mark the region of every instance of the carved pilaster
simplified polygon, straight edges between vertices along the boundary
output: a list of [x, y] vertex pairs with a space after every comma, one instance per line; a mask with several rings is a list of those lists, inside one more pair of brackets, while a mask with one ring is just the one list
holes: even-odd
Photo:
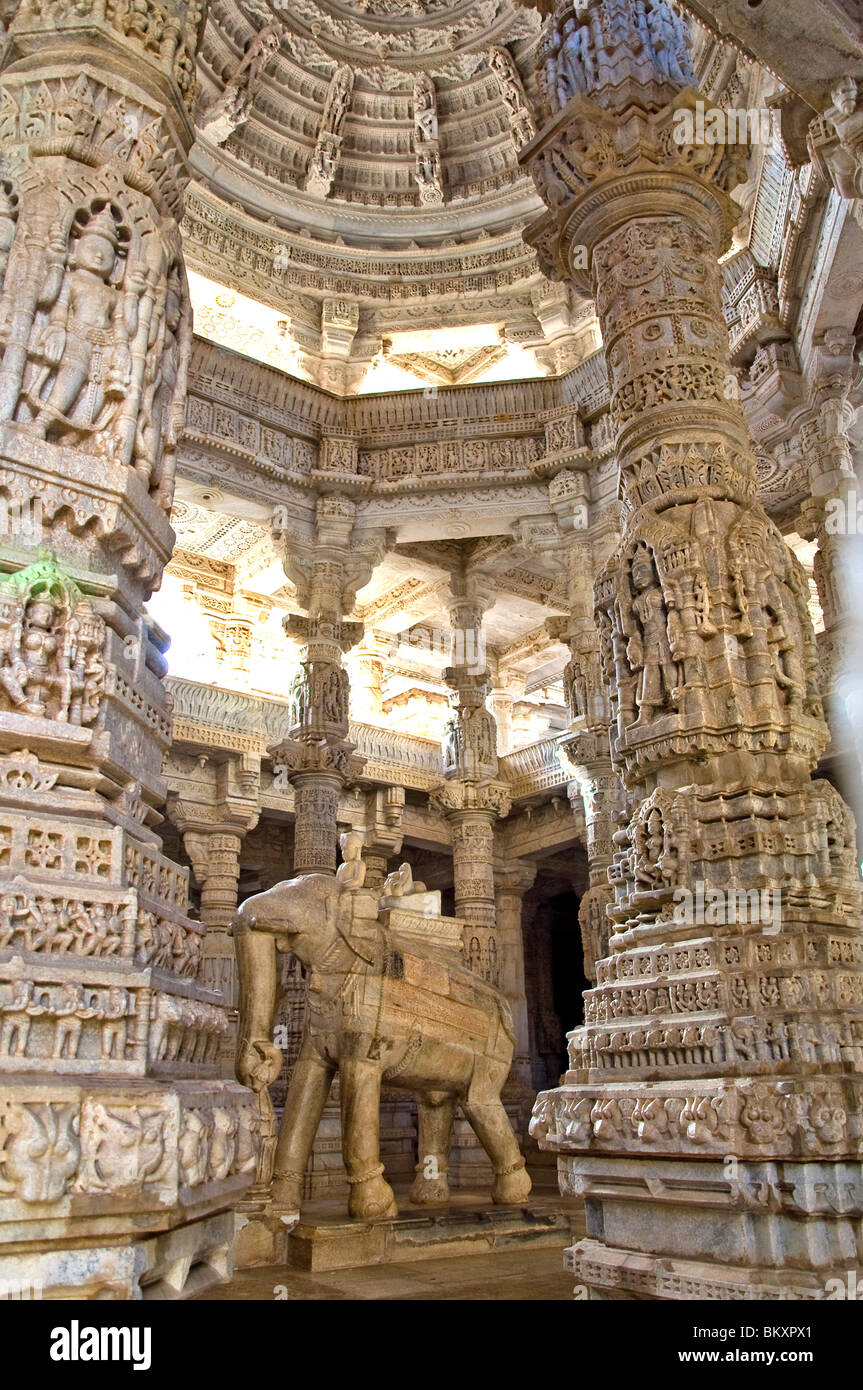
[[165, 1269], [164, 1297], [181, 1292], [188, 1268], [230, 1267], [233, 1206], [253, 1178], [257, 1140], [254, 1099], [242, 1086], [219, 1079], [218, 1053], [229, 1024], [223, 998], [201, 981], [202, 927], [187, 914], [188, 876], [161, 853], [162, 760], [172, 737], [162, 637], [143, 616], [144, 603], [158, 582], [175, 540], [168, 524], [191, 338], [191, 317], [179, 234], [195, 92], [194, 64], [204, 11], [196, 4], [73, 7], [51, 1], [17, 6], [8, 30], [0, 75], [0, 161], [0, 491], [6, 504], [33, 519], [32, 531], [5, 538], [0, 550], [0, 759], [7, 770], [0, 786], [0, 1013], [2, 1212], [0, 1216], [0, 1278], [14, 1282], [22, 1264], [48, 1297], [139, 1297], [148, 1274]]
[[[597, 964], [597, 988], [585, 996], [585, 1026], [571, 1035], [567, 1085], [538, 1098], [532, 1129], [541, 1144], [558, 1151], [561, 1183], [603, 1207], [603, 1183], [624, 1166], [670, 1179], [648, 1234], [638, 1203], [614, 1202], [614, 1243], [593, 1238], [572, 1249], [570, 1267], [595, 1288], [618, 1287], [621, 1263], [637, 1248], [642, 1258], [641, 1294], [660, 1293], [662, 1259], [693, 1258], [712, 1288], [731, 1287], [741, 1265], [756, 1268], [758, 1280], [773, 1281], [750, 1223], [731, 1203], [723, 1213], [724, 1263], [710, 1257], [711, 1239], [693, 1201], [672, 1193], [677, 1165], [697, 1156], [705, 1180], [733, 1153], [754, 1183], [770, 1161], [799, 1164], [801, 1182], [839, 1183], [836, 1162], [857, 1164], [858, 1023], [850, 1001], [863, 997], [863, 974], [853, 965], [854, 984], [837, 992], [831, 962], [859, 957], [859, 891], [852, 817], [834, 789], [809, 777], [827, 739], [817, 684], [816, 652], [802, 568], [756, 500], [754, 461], [731, 370], [718, 264], [738, 215], [727, 194], [740, 177], [744, 148], [697, 141], [683, 26], [668, 4], [588, 0], [571, 54], [574, 94], [521, 154], [550, 210], [527, 233], [543, 260], [593, 295], [602, 329], [623, 508], [623, 537], [594, 586], [601, 658], [612, 675], [611, 757], [630, 794], [633, 812], [614, 836], [611, 952]], [[826, 1251], [853, 1239], [850, 1222], [825, 1216], [824, 1245], [797, 1247], [793, 1210], [780, 1198], [768, 1245], [777, 1266], [789, 1259], [801, 1284], [823, 1290]], [[838, 1048], [823, 1048], [828, 1013]], [[783, 962], [799, 982], [787, 990]]]

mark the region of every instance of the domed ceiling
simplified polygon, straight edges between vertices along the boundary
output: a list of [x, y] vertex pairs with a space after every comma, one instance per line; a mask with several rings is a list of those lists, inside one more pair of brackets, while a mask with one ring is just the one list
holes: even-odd
[[[203, 138], [207, 142], [206, 104], [215, 105], [257, 35], [264, 34], [271, 45], [257, 74], [248, 117], [220, 143], [226, 155], [256, 173], [255, 183], [291, 188], [306, 195], [295, 209], [307, 223], [394, 245], [401, 240], [505, 223], [532, 214], [538, 205], [529, 180], [520, 172], [515, 154], [520, 133], [514, 129], [513, 92], [521, 86], [523, 113], [530, 121], [531, 99], [536, 97], [532, 66], [541, 23], [535, 11], [518, 9], [508, 0], [291, 0], [290, 6], [269, 0], [219, 0], [212, 6], [201, 59]], [[330, 185], [313, 177], [315, 148], [328, 133], [337, 144]], [[427, 148], [439, 158], [440, 198], [428, 195], [418, 177], [418, 159]], [[350, 215], [361, 208], [387, 210], [386, 220]], [[483, 202], [482, 218], [466, 216], [465, 201]], [[336, 214], [317, 205], [326, 201], [343, 205]], [[340, 84], [342, 91], [335, 101], [331, 89]]]
[[[568, 292], [545, 282], [521, 230], [542, 208], [531, 181], [518, 166], [518, 150], [533, 134], [541, 100], [535, 72], [541, 21], [536, 11], [507, 0], [212, 0], [199, 62], [198, 133], [184, 229], [188, 265], [214, 287], [199, 299], [199, 322], [212, 321], [219, 289], [225, 287], [272, 310], [272, 336], [284, 331], [286, 368], [336, 392], [477, 380], [479, 369], [519, 378], [566, 370], [597, 345], [594, 330]], [[456, 361], [453, 345], [439, 336], [453, 328], [471, 329], [473, 352]], [[432, 335], [409, 354], [398, 350], [397, 336], [404, 333]]]
[[[544, 278], [521, 230], [543, 209], [532, 183], [519, 167], [518, 154], [547, 114], [538, 78], [541, 15], [510, 0], [212, 0], [198, 62], [199, 95], [184, 236], [199, 332], [340, 395], [565, 373], [597, 349], [600, 337], [592, 307]], [[727, 85], [738, 55], [720, 45], [699, 43], [701, 66]]]

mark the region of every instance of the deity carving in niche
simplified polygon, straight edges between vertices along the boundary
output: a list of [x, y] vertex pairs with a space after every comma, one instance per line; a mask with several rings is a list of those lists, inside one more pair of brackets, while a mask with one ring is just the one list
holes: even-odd
[[435, 150], [422, 150], [417, 156], [415, 179], [420, 189], [420, 201], [424, 203], [434, 203], [443, 201], [442, 186], [442, 176], [440, 158]]
[[107, 203], [77, 215], [68, 242], [58, 237], [48, 249], [47, 271], [39, 301], [42, 312], [36, 319], [17, 417], [42, 437], [86, 437], [100, 432], [112, 420], [131, 378], [130, 342], [138, 327], [138, 299], [146, 281], [140, 267], [126, 278], [130, 231], [117, 207]]
[[677, 835], [669, 814], [674, 801], [661, 793], [655, 793], [639, 809], [629, 829], [628, 837], [632, 849], [631, 868], [637, 889], [643, 891], [674, 887], [678, 881], [681, 849], [679, 827]]
[[324, 195], [329, 191], [335, 176], [339, 152], [339, 142], [337, 136], [327, 132], [320, 139], [314, 151], [306, 183], [306, 190]]
[[13, 249], [18, 257], [13, 284], [6, 284], [0, 314], [0, 340], [4, 344], [2, 415], [38, 437], [89, 450], [133, 467], [164, 511], [171, 505], [177, 442], [184, 416], [186, 375], [192, 340], [191, 319], [178, 233], [164, 228], [138, 235], [132, 229], [140, 223], [140, 208], [125, 209], [105, 196], [97, 196], [52, 226], [28, 310], [27, 305], [28, 258], [33, 259], [29, 222], [18, 218], [18, 198], [4, 183], [0, 187], [0, 273]]
[[808, 586], [799, 562], [770, 523], [751, 523], [739, 526], [728, 542], [732, 586], [737, 614], [735, 632], [758, 705], [779, 713], [785, 708], [820, 718], [821, 706], [817, 678], [817, 651], [808, 611]]
[[337, 666], [317, 663], [305, 664], [293, 677], [287, 696], [290, 712], [291, 727], [316, 727], [323, 723], [347, 724], [348, 714], [349, 687], [347, 673]]
[[0, 690], [12, 708], [26, 714], [81, 725], [91, 725], [97, 717], [104, 687], [105, 669], [103, 654], [105, 627], [84, 596], [51, 562], [40, 562], [0, 583]]
[[445, 772], [458, 770], [462, 758], [463, 746], [461, 725], [458, 715], [454, 714], [447, 722], [445, 727], [443, 744], [444, 758], [444, 768]]
[[672, 654], [668, 628], [668, 609], [652, 553], [647, 546], [640, 544], [633, 557], [630, 571], [632, 592], [631, 614], [637, 622], [627, 627], [627, 656], [632, 670], [640, 673], [635, 696], [638, 712], [637, 725], [649, 723], [656, 711], [671, 711], [679, 699], [681, 680], [679, 666]]
[[559, 105], [564, 106], [576, 94], [588, 91], [595, 85], [596, 71], [589, 30], [586, 25], [579, 25], [577, 19], [571, 17], [564, 22], [557, 59], [553, 86]]
[[336, 70], [329, 90], [323, 116], [323, 127], [334, 134], [338, 134], [350, 104], [353, 85], [353, 71], [344, 65]]

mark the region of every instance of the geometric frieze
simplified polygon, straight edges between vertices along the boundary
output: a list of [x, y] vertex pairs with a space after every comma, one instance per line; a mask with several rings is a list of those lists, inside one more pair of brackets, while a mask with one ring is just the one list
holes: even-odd
[[709, 1078], [655, 1082], [648, 1088], [637, 1082], [605, 1082], [600, 1086], [566, 1086], [538, 1095], [529, 1132], [548, 1149], [585, 1152], [709, 1154], [767, 1158], [794, 1155], [822, 1158], [855, 1158], [863, 1154], [863, 1126], [860, 1077], [810, 1078], [790, 1077], [723, 1079]]

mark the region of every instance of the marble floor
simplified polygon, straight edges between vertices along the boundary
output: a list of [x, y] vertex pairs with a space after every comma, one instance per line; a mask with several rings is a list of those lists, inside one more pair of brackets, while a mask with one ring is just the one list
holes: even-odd
[[524, 1248], [469, 1256], [429, 1259], [410, 1264], [402, 1262], [327, 1273], [309, 1273], [277, 1266], [239, 1271], [228, 1284], [215, 1286], [198, 1296], [198, 1301], [313, 1301], [376, 1300], [421, 1301], [571, 1301], [573, 1277], [562, 1270], [562, 1250], [554, 1248]]

